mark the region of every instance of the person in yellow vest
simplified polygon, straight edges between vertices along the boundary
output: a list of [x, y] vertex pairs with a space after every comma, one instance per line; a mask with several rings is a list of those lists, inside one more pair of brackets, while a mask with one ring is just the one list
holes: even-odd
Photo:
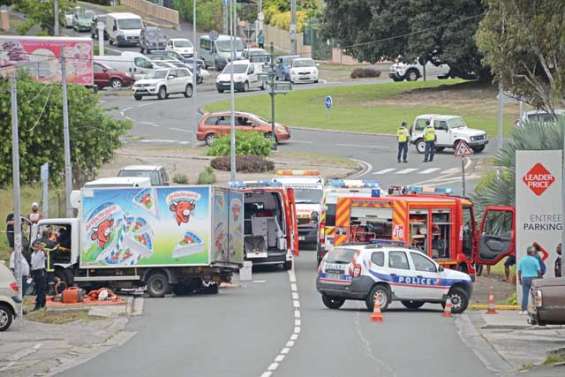
[[397, 131], [398, 147], [397, 159], [398, 163], [402, 162], [407, 163], [408, 142], [409, 138], [409, 134], [406, 122], [403, 121]]
[[435, 152], [435, 143], [437, 138], [436, 136], [434, 127], [431, 125], [430, 121], [426, 121], [426, 126], [424, 130], [425, 153], [424, 162], [432, 162]]

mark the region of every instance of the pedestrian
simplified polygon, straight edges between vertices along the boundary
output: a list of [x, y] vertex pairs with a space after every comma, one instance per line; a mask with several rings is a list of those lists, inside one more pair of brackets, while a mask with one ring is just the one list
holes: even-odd
[[10, 248], [14, 249], [14, 226], [15, 222], [13, 213], [9, 213], [7, 216], [6, 221], [6, 232], [8, 243]]
[[257, 39], [258, 47], [260, 48], [264, 48], [264, 43], [265, 39], [264, 35], [263, 30], [260, 30], [258, 34]]
[[540, 265], [540, 270], [541, 276], [539, 277], [543, 277], [545, 275], [546, 271], [546, 266], [542, 258], [543, 253], [541, 248], [539, 244], [535, 242], [534, 242], [532, 246], [534, 247], [536, 253], [535, 256], [537, 258]]
[[429, 120], [428, 120], [424, 129], [425, 154], [424, 162], [432, 162], [434, 157], [435, 151], [435, 143], [437, 138], [436, 136], [434, 127], [431, 124]]
[[561, 258], [562, 252], [562, 247], [561, 243], [559, 243], [556, 249], [557, 257], [555, 261], [554, 267], [554, 271], [555, 277], [562, 277], [562, 256]]
[[510, 268], [516, 264], [516, 259], [515, 255], [509, 255], [506, 259], [504, 263], [505, 280], [508, 282], [510, 282]]
[[39, 205], [37, 202], [33, 202], [31, 207], [32, 211], [31, 212], [28, 216], [28, 218], [32, 224], [37, 224], [43, 217], [43, 216], [39, 210]]
[[[28, 289], [28, 283], [27, 283], [30, 273], [30, 269], [29, 264], [23, 254], [20, 254], [20, 261], [22, 277], [21, 285], [22, 293], [22, 297], [25, 296]], [[15, 250], [11, 252], [9, 262], [9, 267], [13, 274], [17, 277], [15, 265], [16, 259], [15, 253], [16, 254]], [[20, 284], [19, 280], [17, 284]]]
[[407, 163], [408, 141], [409, 137], [409, 133], [407, 127], [407, 123], [403, 121], [397, 131], [398, 147], [397, 159], [398, 163], [402, 162]]
[[33, 251], [31, 255], [31, 272], [36, 292], [36, 299], [34, 311], [45, 307], [46, 303], [47, 278], [46, 269], [46, 255], [44, 249], [44, 243], [37, 239], [32, 246]]
[[532, 281], [533, 279], [541, 277], [541, 268], [537, 258], [536, 257], [536, 250], [533, 246], [529, 246], [527, 250], [527, 255], [521, 258], [518, 264], [518, 277], [519, 281], [522, 286], [522, 293], [521, 314], [527, 314], [528, 302]]

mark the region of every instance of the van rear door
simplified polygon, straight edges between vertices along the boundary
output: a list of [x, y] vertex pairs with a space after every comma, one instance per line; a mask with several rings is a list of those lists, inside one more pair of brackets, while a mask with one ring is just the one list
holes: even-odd
[[515, 211], [513, 207], [505, 206], [486, 206], [481, 223], [478, 247], [475, 258], [476, 262], [487, 265], [495, 265], [503, 258], [510, 255], [515, 255]]

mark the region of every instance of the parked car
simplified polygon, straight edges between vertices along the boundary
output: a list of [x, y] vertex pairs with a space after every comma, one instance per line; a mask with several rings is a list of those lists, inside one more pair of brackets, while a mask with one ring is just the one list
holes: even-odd
[[89, 10], [85, 10], [80, 8], [75, 11], [73, 17], [73, 21], [72, 26], [75, 31], [79, 32], [86, 31], [90, 31], [91, 29], [92, 20], [95, 16], [94, 12]]
[[280, 56], [276, 58], [275, 65], [275, 71], [277, 80], [286, 81], [290, 81], [290, 69], [292, 65], [292, 61], [297, 58], [301, 57], [297, 55], [288, 55], [286, 56]]
[[144, 27], [143, 22], [141, 17], [135, 14], [127, 12], [122, 12], [118, 13], [110, 13], [106, 15], [106, 31], [108, 34], [109, 44], [114, 44], [119, 47], [124, 46], [138, 45], [141, 31]]
[[[95, 15], [92, 20], [90, 31], [91, 31], [91, 38], [97, 40], [98, 40], [98, 30], [97, 23], [100, 22], [104, 23], [105, 26], [106, 24], [106, 15]], [[106, 27], [104, 27], [104, 40], [108, 40], [108, 34], [106, 30]]]
[[110, 67], [102, 63], [96, 62], [93, 63], [94, 73], [94, 82], [98, 89], [103, 89], [107, 87], [111, 87], [115, 89], [119, 89], [123, 87], [128, 87], [132, 85], [135, 79], [128, 73], [115, 70]]
[[533, 123], [531, 122], [542, 123], [553, 123], [562, 118], [565, 122], [565, 109], [555, 109], [555, 116], [543, 110], [536, 110], [524, 112], [521, 119], [516, 122], [516, 126], [521, 127], [528, 122]]
[[140, 48], [140, 52], [143, 53], [145, 52], [149, 54], [153, 50], [165, 50], [167, 42], [167, 37], [161, 29], [157, 27], [151, 26], [146, 26], [141, 30], [139, 42]]
[[[188, 68], [192, 74], [193, 66], [193, 58], [183, 59], [178, 59], [177, 56], [181, 56], [177, 53], [172, 51], [155, 51], [150, 54], [146, 55], [149, 58], [155, 63], [161, 61], [172, 62], [178, 67]], [[197, 83], [199, 84], [203, 83], [204, 79], [205, 78], [210, 76], [209, 72], [203, 68], [205, 63], [200, 59], [196, 59], [197, 67]]]
[[73, 18], [76, 7], [75, 9], [66, 11], [63, 18], [63, 24], [65, 28], [72, 28], [73, 26]]
[[483, 151], [488, 143], [487, 135], [485, 131], [469, 128], [462, 117], [453, 115], [424, 114], [416, 117], [410, 131], [410, 140], [415, 146], [418, 153], [425, 153], [425, 143], [423, 139], [424, 129], [428, 121], [434, 126], [437, 138], [436, 143], [436, 151], [441, 151], [446, 148], [456, 148], [458, 143], [463, 142], [473, 149], [477, 153]]
[[[415, 81], [424, 76], [424, 66], [417, 61], [413, 62], [414, 63], [397, 62], [391, 65], [389, 76], [394, 81]], [[425, 63], [426, 78], [433, 77], [442, 79], [444, 78], [448, 78], [451, 70], [447, 64], [441, 64], [429, 61]]]
[[20, 304], [18, 296], [18, 286], [16, 280], [8, 267], [1, 263], [0, 264], [0, 332], [4, 331], [8, 329], [19, 312], [20, 308]]
[[306, 83], [304, 82], [319, 83], [319, 72], [316, 64], [313, 59], [307, 58], [297, 58], [292, 60], [292, 64], [290, 68], [290, 81], [293, 83]]
[[156, 70], [146, 78], [136, 81], [132, 87], [133, 95], [136, 100], [140, 100], [145, 96], [157, 96], [160, 100], [167, 98], [171, 94], [182, 94], [189, 99], [193, 95], [192, 76], [189, 70], [184, 68], [170, 68], [168, 69], [160, 69]]
[[151, 186], [169, 186], [169, 177], [166, 170], [163, 166], [148, 165], [132, 165], [121, 168], [118, 173], [118, 177], [145, 177], [150, 178], [151, 182]]
[[240, 60], [227, 65], [220, 74], [216, 77], [216, 85], [218, 93], [222, 93], [227, 90], [231, 90], [231, 73], [233, 68], [234, 88], [235, 90], [241, 92], [246, 92], [253, 88], [258, 88], [262, 90], [264, 89], [263, 81], [260, 81], [255, 70], [255, 66], [248, 60]]
[[166, 50], [175, 52], [181, 55], [186, 58], [191, 58], [194, 54], [194, 47], [191, 41], [187, 39], [183, 38], [172, 38], [167, 41]]
[[[203, 141], [210, 146], [215, 138], [230, 134], [231, 118], [231, 112], [215, 112], [213, 113], [207, 113], [203, 115], [198, 125], [197, 134], [197, 140]], [[235, 112], [235, 125], [236, 129], [241, 131], [260, 132], [268, 138], [272, 138], [272, 126], [270, 122], [254, 114], [242, 112]], [[287, 126], [275, 122], [275, 136], [277, 143], [283, 141], [290, 139], [290, 132]]]
[[547, 325], [565, 325], [565, 278], [545, 278], [543, 279], [533, 279], [532, 286], [530, 293], [531, 297], [528, 310], [530, 324]]

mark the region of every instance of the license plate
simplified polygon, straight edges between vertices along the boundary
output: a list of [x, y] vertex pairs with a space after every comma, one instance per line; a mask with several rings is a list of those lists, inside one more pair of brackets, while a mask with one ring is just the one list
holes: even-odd
[[247, 257], [250, 258], [265, 258], [268, 256], [267, 252], [247, 252]]

